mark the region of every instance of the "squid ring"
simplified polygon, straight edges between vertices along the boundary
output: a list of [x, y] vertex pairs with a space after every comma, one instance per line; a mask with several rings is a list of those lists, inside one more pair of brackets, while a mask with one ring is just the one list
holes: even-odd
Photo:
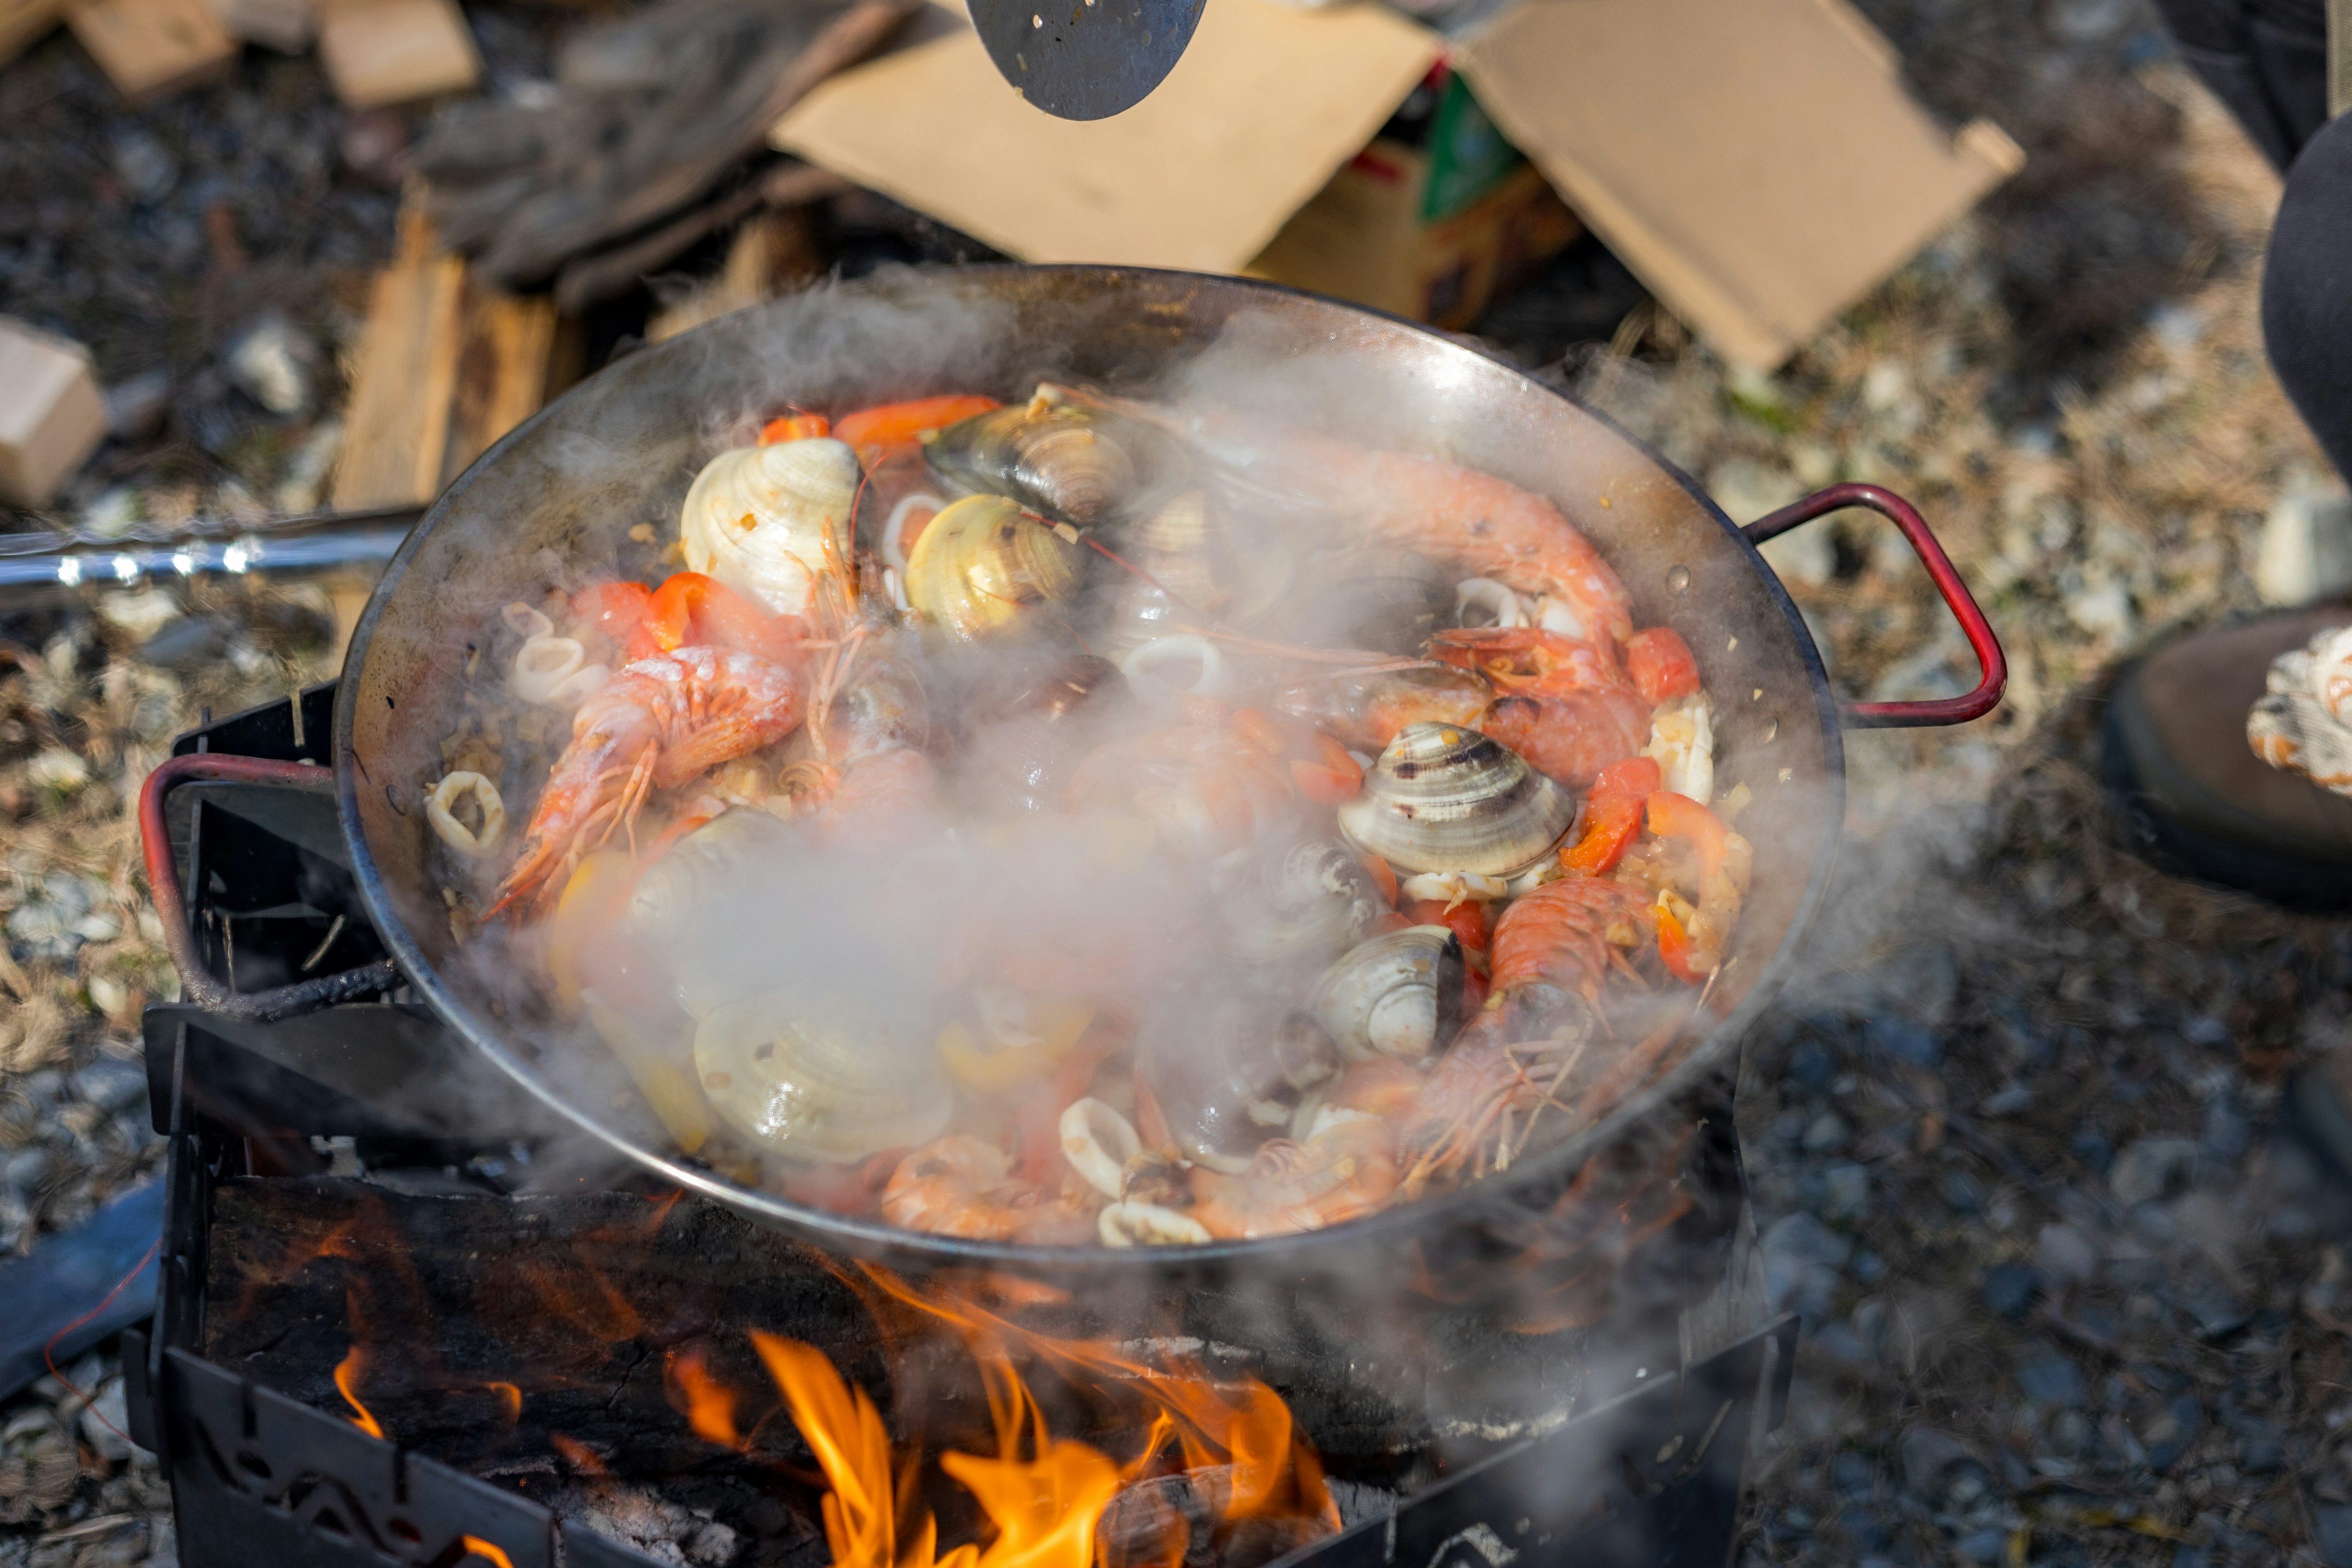
[[553, 633], [553, 624], [546, 615], [524, 603], [518, 601], [508, 604], [501, 612], [501, 618], [508, 628], [527, 639], [549, 636]]
[[547, 700], [550, 705], [568, 708], [579, 706], [603, 688], [611, 679], [612, 671], [605, 664], [584, 664], [562, 679], [554, 689]]
[[1058, 1129], [1061, 1149], [1073, 1169], [1098, 1192], [1116, 1202], [1122, 1196], [1125, 1166], [1142, 1147], [1138, 1132], [1115, 1108], [1090, 1097], [1073, 1101], [1061, 1114]]
[[1097, 1221], [1098, 1235], [1106, 1246], [1123, 1248], [1154, 1245], [1204, 1245], [1214, 1239], [1205, 1226], [1188, 1215], [1157, 1205], [1121, 1202], [1112, 1204], [1102, 1209]]
[[[478, 772], [463, 771], [450, 773], [437, 783], [425, 800], [427, 818], [439, 838], [457, 854], [477, 859], [491, 853], [503, 837], [508, 816], [497, 786]], [[483, 818], [478, 831], [469, 828], [455, 816], [455, 806], [470, 795], [477, 805]]]
[[[1210, 640], [1196, 634], [1176, 634], [1150, 639], [1129, 651], [1118, 664], [1122, 673], [1141, 696], [1164, 698], [1184, 695], [1213, 697], [1228, 696], [1234, 687], [1226, 656]], [[1189, 665], [1198, 669], [1189, 681], [1178, 682]]]
[[1497, 628], [1518, 628], [1528, 625], [1527, 615], [1517, 594], [1504, 584], [1488, 578], [1470, 578], [1456, 584], [1456, 620], [1465, 626], [1475, 624], [1467, 618], [1467, 613], [1473, 610], [1483, 612], [1487, 623]]
[[885, 563], [904, 577], [908, 564], [907, 552], [901, 542], [902, 531], [909, 513], [919, 508], [927, 508], [935, 514], [946, 509], [948, 503], [944, 499], [928, 492], [917, 492], [904, 497], [893, 506], [879, 531], [878, 545]]
[[531, 636], [516, 654], [509, 674], [509, 689], [521, 700], [540, 705], [559, 701], [558, 692], [585, 667], [585, 649], [577, 639], [549, 635]]

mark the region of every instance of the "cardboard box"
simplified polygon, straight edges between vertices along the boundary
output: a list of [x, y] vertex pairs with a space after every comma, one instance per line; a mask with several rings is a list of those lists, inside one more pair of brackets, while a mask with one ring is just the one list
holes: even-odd
[[464, 16], [453, 0], [331, 0], [319, 9], [318, 52], [340, 99], [353, 108], [386, 107], [470, 89], [480, 76], [481, 61]]
[[[777, 122], [773, 142], [1027, 260], [1101, 262], [1256, 273], [1454, 321], [1482, 277], [1489, 289], [1511, 247], [1542, 240], [1542, 225], [1498, 198], [1510, 175], [1444, 218], [1428, 216], [1482, 166], [1433, 181], [1376, 144], [1397, 108], [1441, 61], [1555, 192], [1681, 318], [1735, 363], [1769, 369], [2021, 163], [2015, 144], [1987, 121], [1948, 135], [1903, 89], [1894, 52], [1843, 0], [1517, 0], [1449, 37], [1368, 2], [1305, 11], [1259, 0], [1221, 0], [1205, 7], [1191, 48], [1151, 98], [1111, 120], [1074, 124], [1042, 114], [1007, 88], [966, 26], [834, 78]], [[1402, 188], [1383, 194], [1365, 155], [1400, 169]]]
[[0, 500], [21, 506], [44, 506], [100, 444], [107, 426], [104, 405], [87, 351], [78, 344], [6, 318], [0, 318]]

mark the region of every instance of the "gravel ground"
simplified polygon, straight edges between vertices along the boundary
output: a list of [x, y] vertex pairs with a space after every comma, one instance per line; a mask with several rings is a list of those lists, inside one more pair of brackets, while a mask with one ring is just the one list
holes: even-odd
[[[2343, 1191], [2280, 1125], [2289, 1075], [2352, 1030], [2347, 933], [2167, 879], [2119, 854], [2094, 779], [2097, 696], [2116, 663], [2168, 633], [2252, 611], [2252, 550], [2266, 514], [2328, 477], [2262, 361], [2254, 292], [2276, 180], [2181, 69], [2134, 0], [1871, 0], [1924, 95], [1949, 115], [1991, 114], [2027, 147], [2028, 171], [1771, 378], [1735, 374], [1645, 306], [1601, 344], [1625, 281], [1606, 258], [1574, 255], [1485, 324], [1490, 337], [1648, 435], [1745, 519], [1840, 478], [1885, 480], [1917, 500], [1994, 615], [2015, 670], [2004, 710], [1962, 732], [1852, 737], [1852, 842], [1810, 965], [1751, 1044], [1740, 1114], [1775, 1294], [1808, 1319], [1791, 1420], [1760, 1459], [1744, 1563], [2352, 1563], [2352, 1289]], [[124, 113], [69, 42], [53, 40], [0, 74], [0, 307], [83, 336], [110, 385], [146, 382], [153, 427], [111, 443], [58, 510], [90, 525], [308, 501], [333, 445], [334, 361], [366, 269], [387, 247], [402, 122], [335, 110], [309, 62], [249, 59], [232, 82]], [[69, 1224], [156, 1163], [134, 1077], [138, 1007], [173, 985], [139, 882], [125, 803], [176, 729], [332, 673], [338, 606], [318, 584], [247, 584], [109, 595], [58, 610], [0, 613], [0, 1247]], [[96, 1418], [54, 1384], [0, 1407], [0, 1566], [169, 1561], [163, 1492]], [[1958, 690], [1968, 657], [1892, 530], [1858, 518], [1806, 531], [1771, 550], [1847, 692], [1880, 698]], [[272, 306], [316, 356], [309, 406], [272, 416], [239, 387], [225, 349]], [[472, 11], [499, 82], [531, 77], [555, 24], [538, 12]], [[68, 1372], [82, 1390], [120, 1389], [104, 1352]]]

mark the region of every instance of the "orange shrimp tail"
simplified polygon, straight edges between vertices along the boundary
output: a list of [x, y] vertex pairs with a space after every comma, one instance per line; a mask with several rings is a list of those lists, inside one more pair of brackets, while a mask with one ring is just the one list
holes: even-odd
[[1611, 970], [1609, 931], [1622, 923], [1646, 938], [1655, 926], [1651, 897], [1639, 888], [1607, 879], [1574, 878], [1544, 885], [1511, 903], [1496, 923], [1492, 942], [1490, 979], [1495, 994], [1503, 997], [1533, 985], [1548, 984], [1576, 992], [1589, 1001], [1597, 999], [1602, 979]]

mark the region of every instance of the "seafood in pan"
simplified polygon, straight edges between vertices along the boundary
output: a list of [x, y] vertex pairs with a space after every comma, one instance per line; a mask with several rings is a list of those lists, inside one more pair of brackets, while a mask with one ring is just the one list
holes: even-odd
[[1672, 626], [1642, 626], [1605, 552], [1554, 500], [1450, 463], [1234, 416], [1047, 385], [1005, 401], [968, 390], [873, 408], [791, 412], [701, 469], [667, 535], [669, 574], [557, 583], [494, 616], [469, 667], [468, 711], [425, 795], [459, 936], [530, 991], [522, 1011], [568, 1046], [607, 1063], [683, 1156], [806, 1203], [939, 1235], [1054, 1246], [1184, 1247], [1317, 1230], [1479, 1181], [1591, 1124], [1664, 1065], [1733, 956], [1753, 855], [1734, 824], [1746, 790], [1718, 797], [1706, 672]]

